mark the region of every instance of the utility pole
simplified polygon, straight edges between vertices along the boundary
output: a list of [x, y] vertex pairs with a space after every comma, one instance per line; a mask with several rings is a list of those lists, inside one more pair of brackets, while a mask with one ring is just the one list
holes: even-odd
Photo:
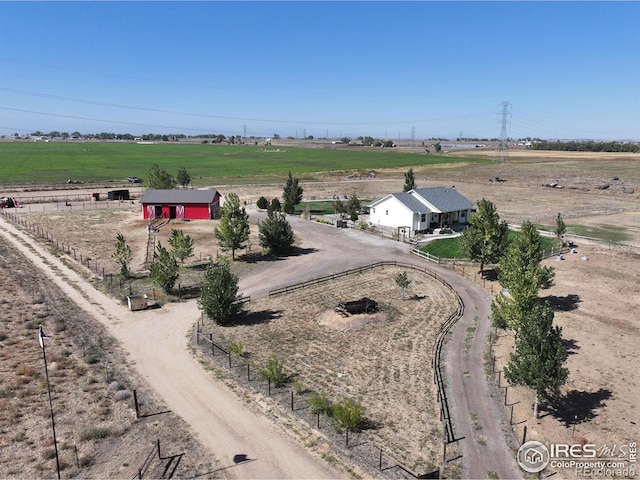
[[50, 408], [50, 412], [53, 434], [54, 449], [56, 461], [57, 472], [57, 476], [58, 480], [61, 478], [60, 473], [60, 467], [56, 435], [54, 417], [50, 384], [49, 379], [47, 361], [46, 356], [45, 343], [45, 339], [48, 338], [43, 332], [41, 323], [39, 326], [39, 342], [42, 349], [44, 362], [46, 380], [47, 384], [48, 395]]
[[505, 101], [500, 104], [502, 106], [501, 117], [501, 130], [500, 139], [498, 143], [496, 148], [496, 152], [493, 160], [497, 162], [505, 163], [509, 158], [508, 143], [507, 126], [508, 122], [507, 118], [511, 115], [509, 111], [511, 104], [507, 101]]
[[246, 139], [247, 135], [247, 130], [246, 123], [243, 128], [243, 139]]
[[411, 138], [411, 148], [414, 148], [415, 146], [415, 127], [412, 127]]

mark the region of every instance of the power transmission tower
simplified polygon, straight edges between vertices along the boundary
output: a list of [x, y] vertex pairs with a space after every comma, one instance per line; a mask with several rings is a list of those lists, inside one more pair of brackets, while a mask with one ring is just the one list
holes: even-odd
[[498, 143], [496, 148], [496, 152], [493, 160], [502, 163], [506, 162], [509, 158], [508, 143], [507, 126], [508, 122], [507, 118], [511, 115], [509, 111], [511, 104], [507, 101], [505, 101], [500, 104], [502, 106], [501, 119], [501, 130], [500, 139]]
[[411, 138], [411, 148], [415, 148], [415, 127], [412, 127]]

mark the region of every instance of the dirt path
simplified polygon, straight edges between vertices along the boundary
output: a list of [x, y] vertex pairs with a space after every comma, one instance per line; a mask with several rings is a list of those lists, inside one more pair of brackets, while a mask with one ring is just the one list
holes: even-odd
[[[133, 313], [123, 308], [121, 304], [97, 291], [62, 262], [2, 219], [0, 233], [20, 249], [73, 300], [104, 323], [131, 355], [139, 371], [165, 400], [173, 412], [181, 416], [197, 433], [200, 441], [212, 451], [228, 476], [240, 478], [336, 478], [341, 475], [277, 429], [272, 423], [239, 402], [236, 395], [220, 382], [213, 382], [186, 347], [185, 336], [199, 314], [195, 301], [166, 305], [162, 309]], [[489, 300], [473, 285], [450, 271], [437, 269], [460, 294], [465, 304], [465, 315], [454, 329], [454, 334], [446, 349], [447, 374], [456, 435], [464, 438], [460, 443], [464, 465], [463, 478], [483, 478], [493, 471], [501, 478], [521, 478], [499, 427], [505, 414], [497, 408], [482, 368], [482, 352], [488, 327]], [[397, 260], [421, 263], [421, 259], [409, 257], [405, 245], [347, 229], [341, 230], [292, 217], [291, 222], [300, 247], [299, 254], [286, 259], [259, 263], [240, 282], [240, 290], [244, 295], [263, 296], [271, 289], [381, 260]], [[468, 326], [477, 327], [470, 350], [464, 345]], [[235, 455], [245, 455], [250, 461], [234, 464]], [[478, 418], [483, 430], [476, 430], [473, 418]], [[484, 438], [482, 446], [478, 441], [480, 433]]]
[[[235, 394], [220, 382], [213, 382], [186, 348], [185, 334], [200, 315], [195, 302], [167, 305], [163, 309], [144, 312], [129, 312], [113, 299], [97, 291], [75, 272], [67, 267], [58, 259], [1, 218], [0, 234], [12, 243], [82, 308], [100, 320], [128, 351], [140, 372], [164, 399], [171, 410], [183, 418], [198, 435], [200, 441], [213, 452], [219, 464], [223, 465], [225, 478], [336, 478], [340, 475], [319, 459], [307, 452], [291, 439], [276, 429], [274, 425], [239, 402]], [[235, 463], [236, 455], [245, 455], [249, 461]], [[216, 472], [209, 472], [207, 476], [216, 476]]]

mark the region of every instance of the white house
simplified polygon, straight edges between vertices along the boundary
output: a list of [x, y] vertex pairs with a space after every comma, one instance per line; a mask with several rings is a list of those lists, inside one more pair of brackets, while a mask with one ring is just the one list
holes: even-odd
[[368, 205], [370, 209], [370, 221], [373, 225], [401, 229], [410, 235], [424, 232], [430, 228], [440, 228], [457, 224], [465, 224], [468, 220], [474, 207], [473, 203], [453, 188], [443, 187], [413, 189], [405, 193], [394, 193], [375, 199]]

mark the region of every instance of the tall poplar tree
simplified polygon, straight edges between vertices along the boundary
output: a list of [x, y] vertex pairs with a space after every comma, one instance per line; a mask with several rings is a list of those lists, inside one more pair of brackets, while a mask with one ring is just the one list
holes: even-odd
[[220, 220], [219, 227], [215, 227], [214, 232], [215, 236], [218, 240], [219, 244], [223, 251], [231, 250], [233, 259], [235, 260], [235, 250], [246, 248], [246, 243], [249, 238], [250, 230], [248, 219], [248, 215], [244, 207], [241, 207], [239, 198], [237, 194], [231, 193], [226, 196], [223, 207], [220, 210]]
[[284, 209], [285, 213], [289, 214], [293, 214], [295, 211], [295, 206], [299, 204], [302, 200], [303, 188], [299, 186], [299, 178], [293, 178], [291, 172], [289, 171], [287, 180], [283, 190], [283, 197]]
[[568, 375], [568, 369], [563, 366], [569, 354], [562, 344], [562, 331], [560, 327], [553, 325], [554, 312], [547, 301], [543, 304], [537, 304], [527, 312], [520, 325], [515, 352], [510, 354], [510, 359], [504, 370], [505, 378], [513, 385], [526, 386], [535, 392], [535, 401], [533, 411], [534, 418], [538, 417], [539, 403], [541, 399], [548, 399], [559, 394], [560, 389], [566, 382]]
[[407, 192], [411, 190], [416, 188], [415, 178], [414, 173], [412, 168], [408, 168], [410, 169], [405, 173], [405, 181], [403, 189], [403, 192]]

